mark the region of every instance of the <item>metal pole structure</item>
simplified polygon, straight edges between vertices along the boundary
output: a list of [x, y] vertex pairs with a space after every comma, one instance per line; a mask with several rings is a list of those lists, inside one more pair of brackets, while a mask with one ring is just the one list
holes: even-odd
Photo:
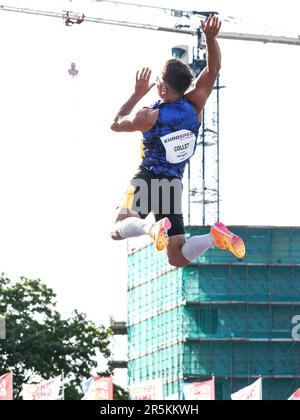
[[[190, 35], [195, 36], [197, 35], [197, 29], [182, 27], [165, 26], [146, 23], [132, 22], [125, 19], [106, 19], [102, 17], [93, 17], [85, 16], [84, 21], [102, 24], [122, 26], [132, 28], [151, 30]], [[289, 36], [279, 36], [249, 33], [244, 33], [226, 32], [220, 31], [219, 38], [221, 39], [256, 42], [271, 43], [275, 43], [300, 46], [300, 36], [291, 37]], [[59, 12], [49, 11], [34, 9], [0, 5], [0, 11], [3, 11], [36, 15], [63, 19], [65, 13]], [[98, 4], [107, 3], [117, 5], [123, 5], [137, 7], [146, 12], [147, 10], [154, 9], [163, 13], [167, 12], [175, 17], [174, 12], [181, 12], [190, 16], [197, 14], [201, 17], [206, 17], [200, 13], [202, 12], [178, 11], [174, 9], [163, 8], [152, 6], [143, 6], [136, 4], [107, 1], [102, 1]]]
[[245, 41], [254, 42], [273, 43], [299, 46], [300, 44], [300, 36], [293, 38], [294, 37], [276, 36], [271, 35], [253, 34], [238, 33], [228, 32], [221, 32], [219, 36], [219, 38], [229, 40]]
[[188, 165], [188, 226], [192, 225], [191, 224], [191, 163], [189, 160]]
[[64, 371], [63, 369], [61, 373], [62, 389], [62, 400], [65, 400], [65, 380]]
[[206, 124], [205, 113], [205, 109], [203, 110], [202, 119], [202, 170], [202, 220], [202, 226], [205, 226], [206, 220], [206, 166], [205, 168], [206, 160]]
[[218, 222], [220, 219], [220, 75], [218, 75], [217, 80], [216, 86], [217, 92], [217, 163], [216, 161], [217, 167], [217, 218]]

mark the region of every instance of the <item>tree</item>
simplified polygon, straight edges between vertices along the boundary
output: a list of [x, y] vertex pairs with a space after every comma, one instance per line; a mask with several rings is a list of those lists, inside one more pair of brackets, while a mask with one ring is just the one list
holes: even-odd
[[130, 395], [129, 391], [124, 390], [121, 386], [117, 385], [114, 385], [114, 400], [130, 400]]
[[[36, 376], [47, 379], [57, 376], [64, 370], [67, 385], [65, 392], [66, 399], [80, 399], [82, 395], [80, 385], [83, 379], [90, 377], [91, 371], [97, 367], [96, 356], [100, 353], [107, 359], [110, 355], [109, 345], [112, 331], [87, 320], [86, 315], [75, 310], [68, 319], [63, 320], [56, 308], [57, 303], [54, 291], [38, 280], [27, 279], [23, 277], [17, 282], [13, 284], [10, 279], [0, 275], [0, 314], [4, 314], [6, 319], [6, 340], [0, 340], [0, 375], [12, 368], [14, 373], [14, 397], [19, 400], [22, 384], [30, 382]], [[126, 391], [118, 386], [116, 394], [121, 399], [128, 399]], [[104, 372], [97, 372], [97, 375], [109, 376], [112, 372], [108, 370]]]

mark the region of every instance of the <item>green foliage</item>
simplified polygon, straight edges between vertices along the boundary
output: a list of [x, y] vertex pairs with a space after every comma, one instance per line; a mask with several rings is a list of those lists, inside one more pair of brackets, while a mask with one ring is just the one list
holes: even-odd
[[[0, 313], [6, 316], [6, 340], [0, 340], [0, 375], [12, 368], [14, 373], [14, 397], [19, 399], [23, 383], [28, 383], [34, 377], [38, 375], [46, 379], [58, 376], [63, 370], [66, 378], [66, 390], [65, 395], [66, 399], [80, 399], [82, 395], [80, 385], [84, 378], [89, 378], [92, 372], [97, 366], [96, 358], [100, 353], [107, 359], [110, 355], [109, 347], [112, 331], [87, 320], [85, 314], [74, 311], [69, 319], [63, 320], [56, 308], [56, 296], [53, 290], [49, 288], [39, 280], [34, 280], [23, 278], [14, 284], [2, 275], [0, 279]], [[120, 397], [126, 397], [126, 392], [120, 388]], [[98, 375], [108, 375], [112, 372], [97, 372]]]
[[130, 400], [130, 396], [129, 391], [125, 390], [121, 387], [120, 386], [115, 384], [114, 387], [114, 400]]

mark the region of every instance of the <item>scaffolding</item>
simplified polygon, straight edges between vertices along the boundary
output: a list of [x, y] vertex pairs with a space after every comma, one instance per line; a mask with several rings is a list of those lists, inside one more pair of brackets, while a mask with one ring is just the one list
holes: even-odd
[[[188, 164], [187, 179], [188, 203], [187, 216], [188, 226], [197, 225], [206, 225], [213, 224], [216, 220], [220, 220], [220, 91], [224, 86], [220, 86], [220, 75], [218, 75], [214, 88], [203, 110], [201, 119], [202, 125], [197, 142], [197, 148], [192, 160]], [[207, 64], [206, 57], [206, 47], [201, 29], [197, 31], [197, 46], [193, 51], [193, 60], [190, 66], [197, 76], [203, 71]]]
[[[175, 269], [168, 264], [164, 255], [156, 253], [152, 245], [136, 250], [128, 258], [129, 269], [128, 286], [128, 327], [129, 357], [128, 369], [130, 385], [152, 379], [163, 378], [165, 396], [177, 393], [183, 398], [181, 386], [186, 382], [210, 379], [213, 373], [216, 378], [216, 399], [230, 399], [230, 394], [248, 385], [261, 375], [264, 383], [264, 400], [285, 400], [300, 386], [300, 341], [292, 337], [292, 319], [300, 313], [300, 228], [236, 227], [231, 228], [245, 239], [248, 252], [246, 258], [240, 263], [231, 254], [218, 250], [209, 251], [190, 266], [182, 269]], [[206, 233], [207, 228], [192, 227], [187, 229], [189, 236]]]

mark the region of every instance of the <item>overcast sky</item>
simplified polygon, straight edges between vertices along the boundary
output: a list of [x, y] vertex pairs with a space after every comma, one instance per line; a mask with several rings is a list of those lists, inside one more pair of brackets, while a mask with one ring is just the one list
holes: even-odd
[[[117, 319], [126, 319], [126, 244], [111, 242], [109, 235], [115, 209], [137, 167], [139, 155], [139, 134], [120, 135], [110, 132], [109, 125], [116, 111], [133, 91], [135, 70], [145, 65], [152, 67], [155, 75], [170, 52], [171, 46], [192, 41], [190, 37], [105, 26], [89, 23], [68, 28], [58, 19], [31, 16], [0, 11], [1, 57], [0, 75], [1, 91], [0, 105], [1, 125], [0, 150], [0, 270], [10, 277], [27, 276], [42, 279], [58, 293], [60, 308], [66, 313], [75, 308], [86, 312], [93, 320], [107, 324], [110, 313]], [[220, 40], [223, 58], [221, 81], [226, 87], [221, 97], [221, 220], [228, 224], [263, 225], [299, 225], [299, 143], [300, 47]], [[229, 1], [201, 2], [201, 8], [214, 8], [226, 16], [234, 16], [239, 24], [257, 23], [257, 30], [265, 31], [265, 25], [274, 28], [273, 35], [284, 35], [298, 30], [300, 6], [298, 1]], [[166, 6], [193, 9], [198, 1], [163, 1]], [[46, 7], [49, 1], [11, 1], [3, 4]], [[67, 73], [73, 61], [80, 72], [74, 79]], [[155, 97], [154, 92], [144, 101], [151, 103]], [[87, 0], [90, 15], [94, 5]], [[62, 10], [61, 2], [55, 2], [58, 11]]]

